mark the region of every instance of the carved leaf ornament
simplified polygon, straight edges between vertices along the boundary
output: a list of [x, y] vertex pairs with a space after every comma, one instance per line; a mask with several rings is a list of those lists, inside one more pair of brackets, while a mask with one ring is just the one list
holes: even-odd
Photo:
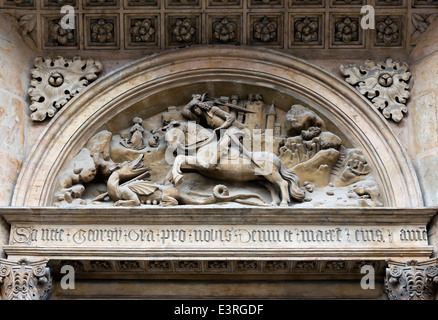
[[30, 109], [34, 111], [31, 115], [32, 121], [43, 121], [47, 116], [53, 117], [57, 110], [62, 107], [73, 97], [87, 86], [91, 82], [97, 78], [97, 74], [103, 69], [101, 62], [97, 60], [91, 59], [84, 60], [79, 57], [75, 57], [71, 59], [60, 57], [55, 58], [57, 59], [37, 57], [34, 62], [35, 69], [31, 71], [32, 76], [31, 87], [28, 91], [31, 101]]
[[399, 262], [389, 261], [389, 268], [386, 269], [385, 288], [390, 300], [431, 300], [434, 298], [436, 291], [436, 285], [438, 282], [438, 266], [435, 258], [428, 261], [421, 262], [411, 259], [404, 264]]
[[340, 69], [341, 74], [346, 77], [346, 81], [356, 87], [357, 90], [371, 101], [375, 107], [379, 109], [387, 119], [391, 118], [396, 122], [400, 122], [403, 117], [403, 113], [407, 113], [407, 108], [405, 104], [410, 95], [410, 87], [408, 83], [411, 76], [407, 63], [394, 62], [388, 57], [385, 62], [376, 63], [371, 60], [367, 60], [363, 66], [359, 66], [352, 65], [345, 67], [341, 64]]

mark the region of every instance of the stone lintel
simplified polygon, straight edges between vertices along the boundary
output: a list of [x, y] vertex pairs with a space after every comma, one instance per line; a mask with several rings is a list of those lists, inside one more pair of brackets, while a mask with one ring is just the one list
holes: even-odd
[[397, 209], [391, 208], [361, 209], [299, 209], [287, 210], [276, 208], [260, 209], [228, 208], [196, 208], [185, 206], [174, 208], [146, 209], [94, 208], [69, 209], [53, 208], [5, 208], [0, 211], [11, 226], [9, 243], [3, 247], [9, 258], [28, 257], [54, 259], [115, 260], [239, 260], [285, 260], [294, 261], [318, 259], [329, 260], [344, 260], [429, 259], [433, 248], [428, 244], [427, 225], [437, 209]]

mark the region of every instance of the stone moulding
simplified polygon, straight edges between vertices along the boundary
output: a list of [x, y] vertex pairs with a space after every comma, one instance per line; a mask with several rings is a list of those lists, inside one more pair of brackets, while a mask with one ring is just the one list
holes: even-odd
[[377, 208], [345, 209], [326, 208], [314, 209], [296, 209], [291, 212], [276, 208], [229, 210], [221, 208], [199, 208], [193, 214], [193, 208], [176, 208], [162, 208], [159, 213], [152, 209], [131, 208], [128, 212], [122, 208], [77, 209], [43, 208], [1, 208], [0, 213], [11, 226], [9, 243], [3, 247], [9, 259], [17, 259], [21, 257], [60, 260], [78, 259], [89, 260], [221, 260], [291, 260], [295, 261], [318, 259], [338, 261], [342, 260], [429, 259], [433, 248], [428, 243], [426, 226], [436, 212], [436, 208], [418, 209]]
[[[324, 116], [330, 119], [360, 148], [375, 170], [377, 181], [382, 190], [382, 201], [385, 206], [400, 207], [421, 207], [423, 203], [421, 192], [414, 169], [403, 149], [386, 122], [370, 103], [356, 91], [342, 81], [319, 68], [301, 60], [269, 49], [258, 49], [246, 47], [210, 46], [203, 46], [176, 50], [172, 50], [136, 61], [99, 79], [85, 89], [82, 93], [69, 103], [69, 108], [62, 108], [35, 146], [20, 174], [14, 193], [12, 206], [50, 206], [58, 178], [64, 167], [80, 149], [101, 127], [103, 123], [119, 115], [137, 102], [162, 92], [164, 88], [171, 90], [198, 83], [229, 81], [277, 89], [290, 95], [297, 96], [314, 106]], [[165, 110], [154, 110], [160, 112]]]

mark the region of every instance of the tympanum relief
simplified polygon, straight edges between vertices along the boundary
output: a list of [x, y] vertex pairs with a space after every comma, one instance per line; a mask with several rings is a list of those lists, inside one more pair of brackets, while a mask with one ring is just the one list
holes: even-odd
[[95, 134], [73, 159], [60, 176], [53, 200], [55, 206], [151, 206], [201, 205], [283, 207], [293, 206], [306, 207], [360, 206], [365, 207], [382, 206], [379, 189], [373, 175], [371, 166], [360, 149], [348, 147], [338, 135], [329, 130], [326, 121], [312, 110], [302, 105], [295, 104], [286, 112], [265, 101], [259, 93], [249, 93], [245, 100], [235, 94], [229, 97], [211, 97], [205, 93], [195, 93], [184, 106], [168, 106], [166, 111], [146, 119], [136, 116], [127, 127], [119, 132], [101, 131]]

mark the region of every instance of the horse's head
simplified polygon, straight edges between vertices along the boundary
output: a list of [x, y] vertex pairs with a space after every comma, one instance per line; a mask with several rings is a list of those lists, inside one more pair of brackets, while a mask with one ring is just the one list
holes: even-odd
[[173, 146], [176, 142], [184, 143], [187, 129], [187, 122], [183, 121], [172, 120], [169, 124], [164, 127], [163, 126], [163, 131], [166, 131], [165, 138], [168, 144], [168, 146]]

